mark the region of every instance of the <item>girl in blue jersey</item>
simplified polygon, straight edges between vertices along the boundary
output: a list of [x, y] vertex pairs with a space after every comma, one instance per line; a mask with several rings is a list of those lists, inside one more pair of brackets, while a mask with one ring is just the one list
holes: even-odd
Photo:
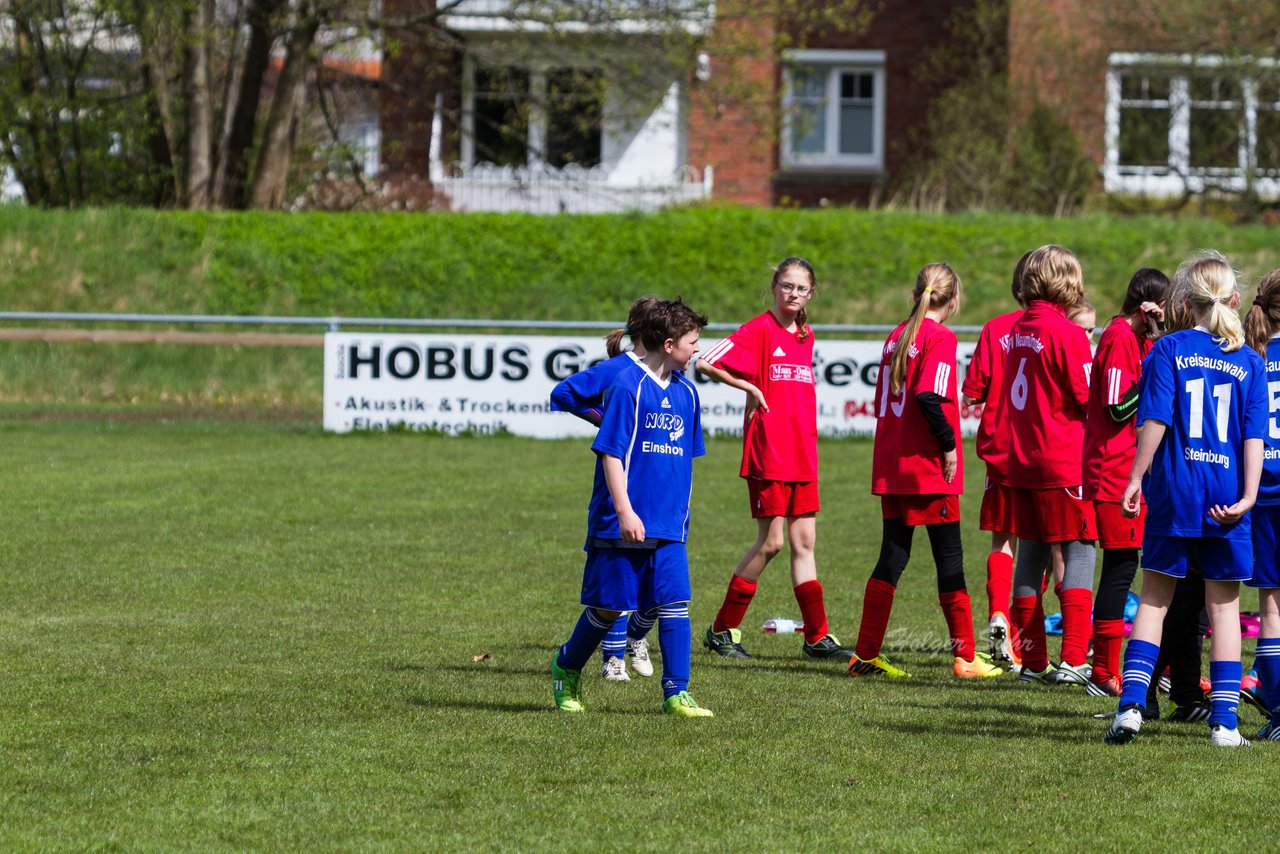
[[1228, 748], [1248, 745], [1238, 730], [1237, 711], [1242, 670], [1240, 659], [1239, 582], [1250, 578], [1254, 565], [1249, 512], [1257, 500], [1268, 414], [1266, 367], [1256, 352], [1244, 347], [1244, 333], [1235, 310], [1239, 302], [1235, 273], [1221, 254], [1208, 253], [1185, 261], [1186, 303], [1196, 322], [1196, 327], [1167, 335], [1156, 342], [1145, 363], [1137, 419], [1140, 429], [1135, 461], [1121, 502], [1124, 514], [1136, 518], [1143, 495], [1149, 508], [1142, 546], [1143, 585], [1139, 607], [1124, 662], [1119, 709], [1104, 738], [1110, 744], [1128, 743], [1138, 734], [1161, 637], [1163, 620], [1176, 584], [1193, 561], [1201, 566], [1213, 635], [1210, 649], [1211, 705], [1211, 744]]
[[592, 448], [597, 454], [595, 482], [590, 504], [581, 600], [584, 609], [568, 641], [558, 651], [549, 665], [555, 706], [563, 712], [582, 712], [581, 670], [621, 612], [637, 610], [657, 622], [663, 667], [663, 713], [686, 717], [709, 717], [712, 713], [699, 705], [688, 692], [691, 642], [688, 606], [691, 596], [686, 548], [694, 457], [704, 455], [698, 391], [680, 371], [697, 352], [699, 335], [707, 320], [679, 301], [663, 301], [652, 308], [641, 340], [646, 352], [642, 360], [622, 370], [605, 393], [600, 429]]
[[1280, 270], [1273, 270], [1260, 281], [1256, 297], [1245, 318], [1245, 336], [1248, 344], [1265, 359], [1269, 407], [1261, 479], [1257, 502], [1251, 521], [1254, 556], [1253, 577], [1247, 584], [1259, 590], [1261, 625], [1255, 660], [1261, 705], [1267, 709], [1269, 720], [1259, 733], [1258, 738], [1280, 741]]
[[[620, 372], [640, 360], [646, 353], [643, 343], [643, 332], [648, 322], [648, 313], [662, 301], [655, 297], [641, 297], [631, 304], [625, 329], [615, 330], [604, 337], [609, 359], [574, 374], [557, 384], [550, 395], [551, 410], [569, 412], [598, 427], [602, 421], [604, 393]], [[601, 644], [602, 674], [607, 681], [630, 682], [624, 657], [639, 676], [649, 677], [654, 673], [648, 650], [647, 634], [653, 623], [635, 612], [619, 616]], [[633, 345], [630, 351], [623, 351], [623, 337], [629, 337]]]

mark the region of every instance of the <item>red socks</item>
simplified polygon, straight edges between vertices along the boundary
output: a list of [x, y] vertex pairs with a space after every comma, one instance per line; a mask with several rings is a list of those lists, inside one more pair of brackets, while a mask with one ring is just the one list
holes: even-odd
[[1094, 648], [1092, 681], [1100, 684], [1108, 681], [1111, 677], [1120, 675], [1120, 655], [1123, 636], [1124, 620], [1095, 620], [1093, 626], [1093, 642]]
[[816, 643], [828, 634], [828, 623], [824, 605], [822, 584], [815, 579], [796, 586], [793, 590], [800, 609], [804, 626], [805, 641], [810, 644]]
[[1061, 603], [1063, 636], [1062, 643], [1062, 658], [1065, 663], [1074, 666], [1084, 665], [1088, 660], [1088, 646], [1092, 633], [1092, 590], [1088, 588], [1061, 589], [1059, 597]]
[[966, 661], [973, 661], [975, 653], [975, 643], [970, 598], [966, 589], [939, 593], [939, 599], [948, 627], [955, 656], [959, 657]]
[[714, 621], [712, 628], [713, 632], [721, 632], [731, 628], [736, 628], [740, 626], [747, 610], [757, 590], [757, 582], [734, 575], [730, 580], [724, 601]]
[[878, 656], [886, 631], [892, 608], [896, 587], [888, 582], [872, 577], [868, 579], [865, 589], [863, 607], [855, 652], [860, 659], [867, 660]]
[[1043, 609], [1040, 597], [1034, 596], [1013, 597], [1010, 616], [1013, 630], [1013, 641], [1021, 651], [1024, 669], [1039, 672], [1045, 670], [1048, 666]]
[[987, 574], [986, 591], [989, 603], [988, 620], [997, 613], [1008, 614], [1012, 597], [1012, 578], [1014, 566], [1013, 556], [1001, 552], [993, 552], [988, 555], [986, 566]]

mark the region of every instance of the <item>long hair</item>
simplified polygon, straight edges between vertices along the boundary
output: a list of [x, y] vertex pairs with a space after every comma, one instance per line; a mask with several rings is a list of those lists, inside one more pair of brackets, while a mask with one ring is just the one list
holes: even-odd
[[631, 303], [625, 328], [613, 330], [604, 336], [607, 354], [611, 357], [619, 355], [623, 351], [622, 342], [624, 337], [629, 337], [632, 342], [642, 341], [642, 332], [648, 321], [648, 314], [660, 300], [656, 297], [649, 296], [637, 299]]
[[1268, 341], [1280, 328], [1280, 268], [1267, 273], [1259, 283], [1257, 295], [1247, 312], [1243, 323], [1247, 344], [1265, 358]]
[[1237, 288], [1237, 277], [1225, 255], [1212, 250], [1206, 250], [1184, 261], [1182, 266], [1186, 266], [1187, 303], [1197, 320], [1201, 320], [1220, 345], [1223, 352], [1232, 352], [1241, 348], [1245, 342], [1243, 330], [1239, 316], [1229, 304]]
[[914, 303], [903, 330], [895, 346], [890, 363], [890, 384], [892, 392], [897, 395], [905, 382], [910, 351], [927, 311], [933, 308], [941, 308], [959, 295], [961, 284], [959, 277], [947, 263], [935, 262], [927, 265], [919, 271], [912, 295]]
[[[811, 298], [816, 295], [818, 285], [813, 267], [806, 259], [792, 256], [784, 259], [774, 268], [770, 286], [770, 290], [777, 286], [783, 274], [792, 267], [799, 267], [805, 271], [809, 279], [810, 293]], [[811, 332], [807, 323], [807, 308], [801, 308], [796, 316], [797, 335], [800, 340], [806, 339]]]
[[[1126, 316], [1138, 310], [1144, 302], [1165, 303], [1167, 316], [1171, 284], [1169, 278], [1160, 270], [1153, 268], [1140, 268], [1131, 277], [1122, 304], [1120, 313]], [[1150, 317], [1144, 317], [1147, 338], [1153, 339], [1159, 336], [1159, 328], [1154, 319]]]
[[1084, 297], [1083, 274], [1078, 258], [1070, 250], [1051, 244], [1035, 249], [1028, 258], [1023, 278], [1023, 297], [1027, 304], [1034, 300], [1045, 300], [1066, 308], [1081, 301]]

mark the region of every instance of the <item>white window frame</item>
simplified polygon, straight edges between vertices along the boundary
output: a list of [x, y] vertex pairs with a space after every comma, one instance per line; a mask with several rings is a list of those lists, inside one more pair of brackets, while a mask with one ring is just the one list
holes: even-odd
[[[1257, 126], [1258, 105], [1256, 79], [1245, 72], [1239, 76], [1244, 122], [1244, 132], [1235, 167], [1195, 167], [1191, 165], [1190, 143], [1192, 106], [1203, 106], [1191, 98], [1191, 81], [1197, 72], [1238, 65], [1250, 68], [1277, 69], [1278, 63], [1272, 59], [1237, 60], [1218, 56], [1196, 56], [1187, 54], [1112, 53], [1109, 58], [1106, 85], [1104, 185], [1107, 191], [1171, 197], [1186, 192], [1200, 193], [1216, 189], [1237, 193], [1247, 189], [1251, 181], [1255, 190], [1264, 196], [1280, 196], [1280, 174], [1259, 173], [1256, 168]], [[1145, 70], [1167, 74], [1170, 80], [1168, 107], [1170, 117], [1167, 165], [1137, 165], [1120, 164], [1120, 121], [1122, 106], [1156, 106], [1145, 102], [1122, 100], [1121, 79], [1124, 74]]]
[[[783, 119], [780, 152], [781, 165], [787, 169], [804, 169], [827, 170], [833, 168], [851, 170], [880, 171], [884, 166], [885, 64], [886, 52], [877, 50], [814, 50], [790, 50], [784, 54], [783, 94], [782, 101]], [[793, 89], [793, 70], [800, 67], [819, 68], [827, 73], [826, 104], [826, 132], [824, 151], [820, 153], [797, 152], [793, 150], [792, 124], [796, 100]], [[839, 152], [840, 73], [872, 74], [873, 80], [873, 110], [872, 151], [868, 154], [851, 154]]]

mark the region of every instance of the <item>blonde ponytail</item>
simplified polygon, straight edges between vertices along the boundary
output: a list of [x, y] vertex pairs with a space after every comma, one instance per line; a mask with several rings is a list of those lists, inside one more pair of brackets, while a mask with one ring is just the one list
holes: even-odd
[[1245, 337], [1240, 317], [1230, 304], [1237, 291], [1237, 276], [1226, 257], [1220, 253], [1212, 250], [1206, 250], [1184, 262], [1186, 283], [1188, 287], [1187, 300], [1197, 320], [1202, 321], [1224, 352], [1234, 352], [1245, 345]]
[[890, 365], [890, 389], [893, 394], [899, 394], [905, 382], [910, 351], [927, 312], [931, 309], [943, 307], [958, 295], [961, 281], [949, 264], [937, 262], [926, 265], [919, 273], [912, 293], [914, 304], [892, 355]]

